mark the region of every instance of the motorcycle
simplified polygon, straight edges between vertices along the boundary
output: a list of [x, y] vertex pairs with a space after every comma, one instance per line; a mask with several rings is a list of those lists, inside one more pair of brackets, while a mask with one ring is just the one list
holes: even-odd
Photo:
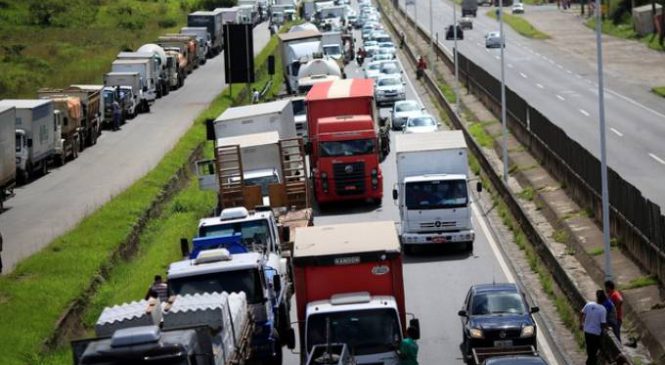
[[356, 60], [358, 64], [358, 66], [362, 67], [362, 65], [364, 61], [364, 56], [359, 54], [356, 56]]

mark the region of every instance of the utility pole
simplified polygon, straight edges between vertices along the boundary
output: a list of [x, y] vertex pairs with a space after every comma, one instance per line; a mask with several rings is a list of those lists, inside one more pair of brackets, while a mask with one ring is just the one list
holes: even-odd
[[459, 85], [458, 52], [458, 46], [457, 42], [458, 36], [457, 30], [456, 11], [456, 5], [454, 0], [452, 4], [453, 8], [453, 19], [454, 51], [454, 56], [455, 78], [455, 109], [456, 113], [460, 114], [460, 104]]
[[430, 25], [429, 23], [430, 33], [430, 47], [428, 59], [430, 67], [433, 67], [434, 59], [433, 55], [434, 49], [434, 40], [433, 19], [433, 1], [429, 0], [429, 12], [430, 18], [429, 16]]
[[503, 177], [504, 183], [508, 183], [508, 154], [507, 143], [508, 135], [506, 117], [506, 108], [505, 85], [505, 72], [504, 51], [506, 42], [503, 27], [503, 0], [499, 0], [499, 11], [500, 33], [500, 38], [501, 42], [500, 49], [501, 75], [501, 119], [503, 131], [502, 141], [503, 167]]

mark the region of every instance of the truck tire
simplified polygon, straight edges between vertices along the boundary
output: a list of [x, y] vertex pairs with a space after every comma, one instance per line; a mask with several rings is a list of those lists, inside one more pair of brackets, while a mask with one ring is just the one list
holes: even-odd
[[48, 172], [47, 160], [42, 160], [40, 163], [40, 174], [41, 176], [45, 176]]
[[150, 113], [150, 104], [146, 101], [145, 100], [144, 108], [144, 112], [146, 113]]
[[286, 345], [288, 337], [287, 335], [290, 327], [290, 322], [287, 309], [283, 303], [279, 308], [278, 313], [278, 333], [280, 338], [279, 345], [282, 346]]

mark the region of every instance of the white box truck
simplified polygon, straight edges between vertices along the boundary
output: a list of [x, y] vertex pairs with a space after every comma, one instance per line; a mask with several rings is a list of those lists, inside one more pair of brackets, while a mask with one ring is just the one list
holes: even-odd
[[15, 127], [16, 119], [16, 111], [14, 107], [8, 106], [0, 107], [0, 212], [3, 208], [3, 202], [8, 198], [12, 196], [16, 180]]
[[[148, 60], [151, 68], [150, 74], [151, 80], [150, 79], [147, 86], [153, 85], [156, 98], [160, 98], [164, 95], [166, 95], [166, 81], [164, 77], [162, 64], [163, 62], [161, 55], [153, 52], [145, 52], [138, 51], [134, 52], [120, 52], [116, 57], [117, 60]], [[165, 53], [164, 55], [164, 63], [165, 61]]]
[[[121, 106], [129, 119], [134, 116], [139, 112], [149, 112], [151, 107], [143, 95], [143, 90], [145, 89], [144, 78], [137, 72], [111, 72], [104, 75], [106, 118], [109, 124], [112, 120], [112, 115], [108, 113], [111, 109], [113, 100], [108, 98], [108, 88], [112, 87], [115, 88], [119, 87], [123, 94], [128, 94], [132, 96], [128, 99], [121, 97]], [[116, 95], [116, 98], [121, 96]]]
[[277, 131], [280, 139], [296, 138], [296, 133], [293, 111], [290, 100], [286, 99], [272, 102], [229, 108], [214, 120], [214, 133], [216, 139], [236, 136], [254, 133]]
[[49, 100], [38, 99], [34, 100], [27, 100], [8, 99], [0, 101], [0, 107], [14, 107], [16, 111], [15, 126], [16, 155], [15, 159], [18, 176], [25, 182], [38, 174], [46, 174], [49, 162], [55, 153], [57, 128], [55, 123], [53, 102]]
[[153, 69], [150, 61], [146, 59], [144, 60], [117, 59], [112, 64], [112, 72], [136, 72], [140, 74], [143, 81], [143, 85], [141, 99], [150, 104], [154, 102], [156, 98], [156, 87], [155, 82], [156, 78], [153, 78]]
[[439, 131], [439, 132], [416, 134], [398, 134], [396, 138], [396, 163], [398, 180], [393, 192], [393, 199], [397, 200], [400, 214], [400, 239], [406, 253], [410, 253], [415, 245], [463, 244], [467, 250], [472, 250], [475, 236], [471, 220], [470, 195], [467, 188], [468, 182], [468, 170], [467, 147], [462, 131]]

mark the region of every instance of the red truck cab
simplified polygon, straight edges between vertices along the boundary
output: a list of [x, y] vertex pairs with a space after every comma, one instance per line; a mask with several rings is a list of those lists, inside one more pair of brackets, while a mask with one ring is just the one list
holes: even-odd
[[[385, 221], [296, 228], [293, 262], [294, 280], [301, 349], [301, 355], [305, 358], [315, 345], [326, 343], [328, 332], [332, 343], [347, 343], [358, 364], [399, 364], [399, 359], [395, 351], [404, 336], [406, 317], [402, 268], [402, 259], [398, 237], [394, 222]], [[412, 320], [411, 326], [419, 327], [417, 320]]]
[[306, 96], [311, 167], [317, 202], [322, 203], [350, 200], [370, 200], [380, 202], [383, 195], [382, 176], [379, 163], [382, 150], [379, 129], [377, 123], [377, 112], [374, 101], [373, 79], [345, 79], [315, 84]]

